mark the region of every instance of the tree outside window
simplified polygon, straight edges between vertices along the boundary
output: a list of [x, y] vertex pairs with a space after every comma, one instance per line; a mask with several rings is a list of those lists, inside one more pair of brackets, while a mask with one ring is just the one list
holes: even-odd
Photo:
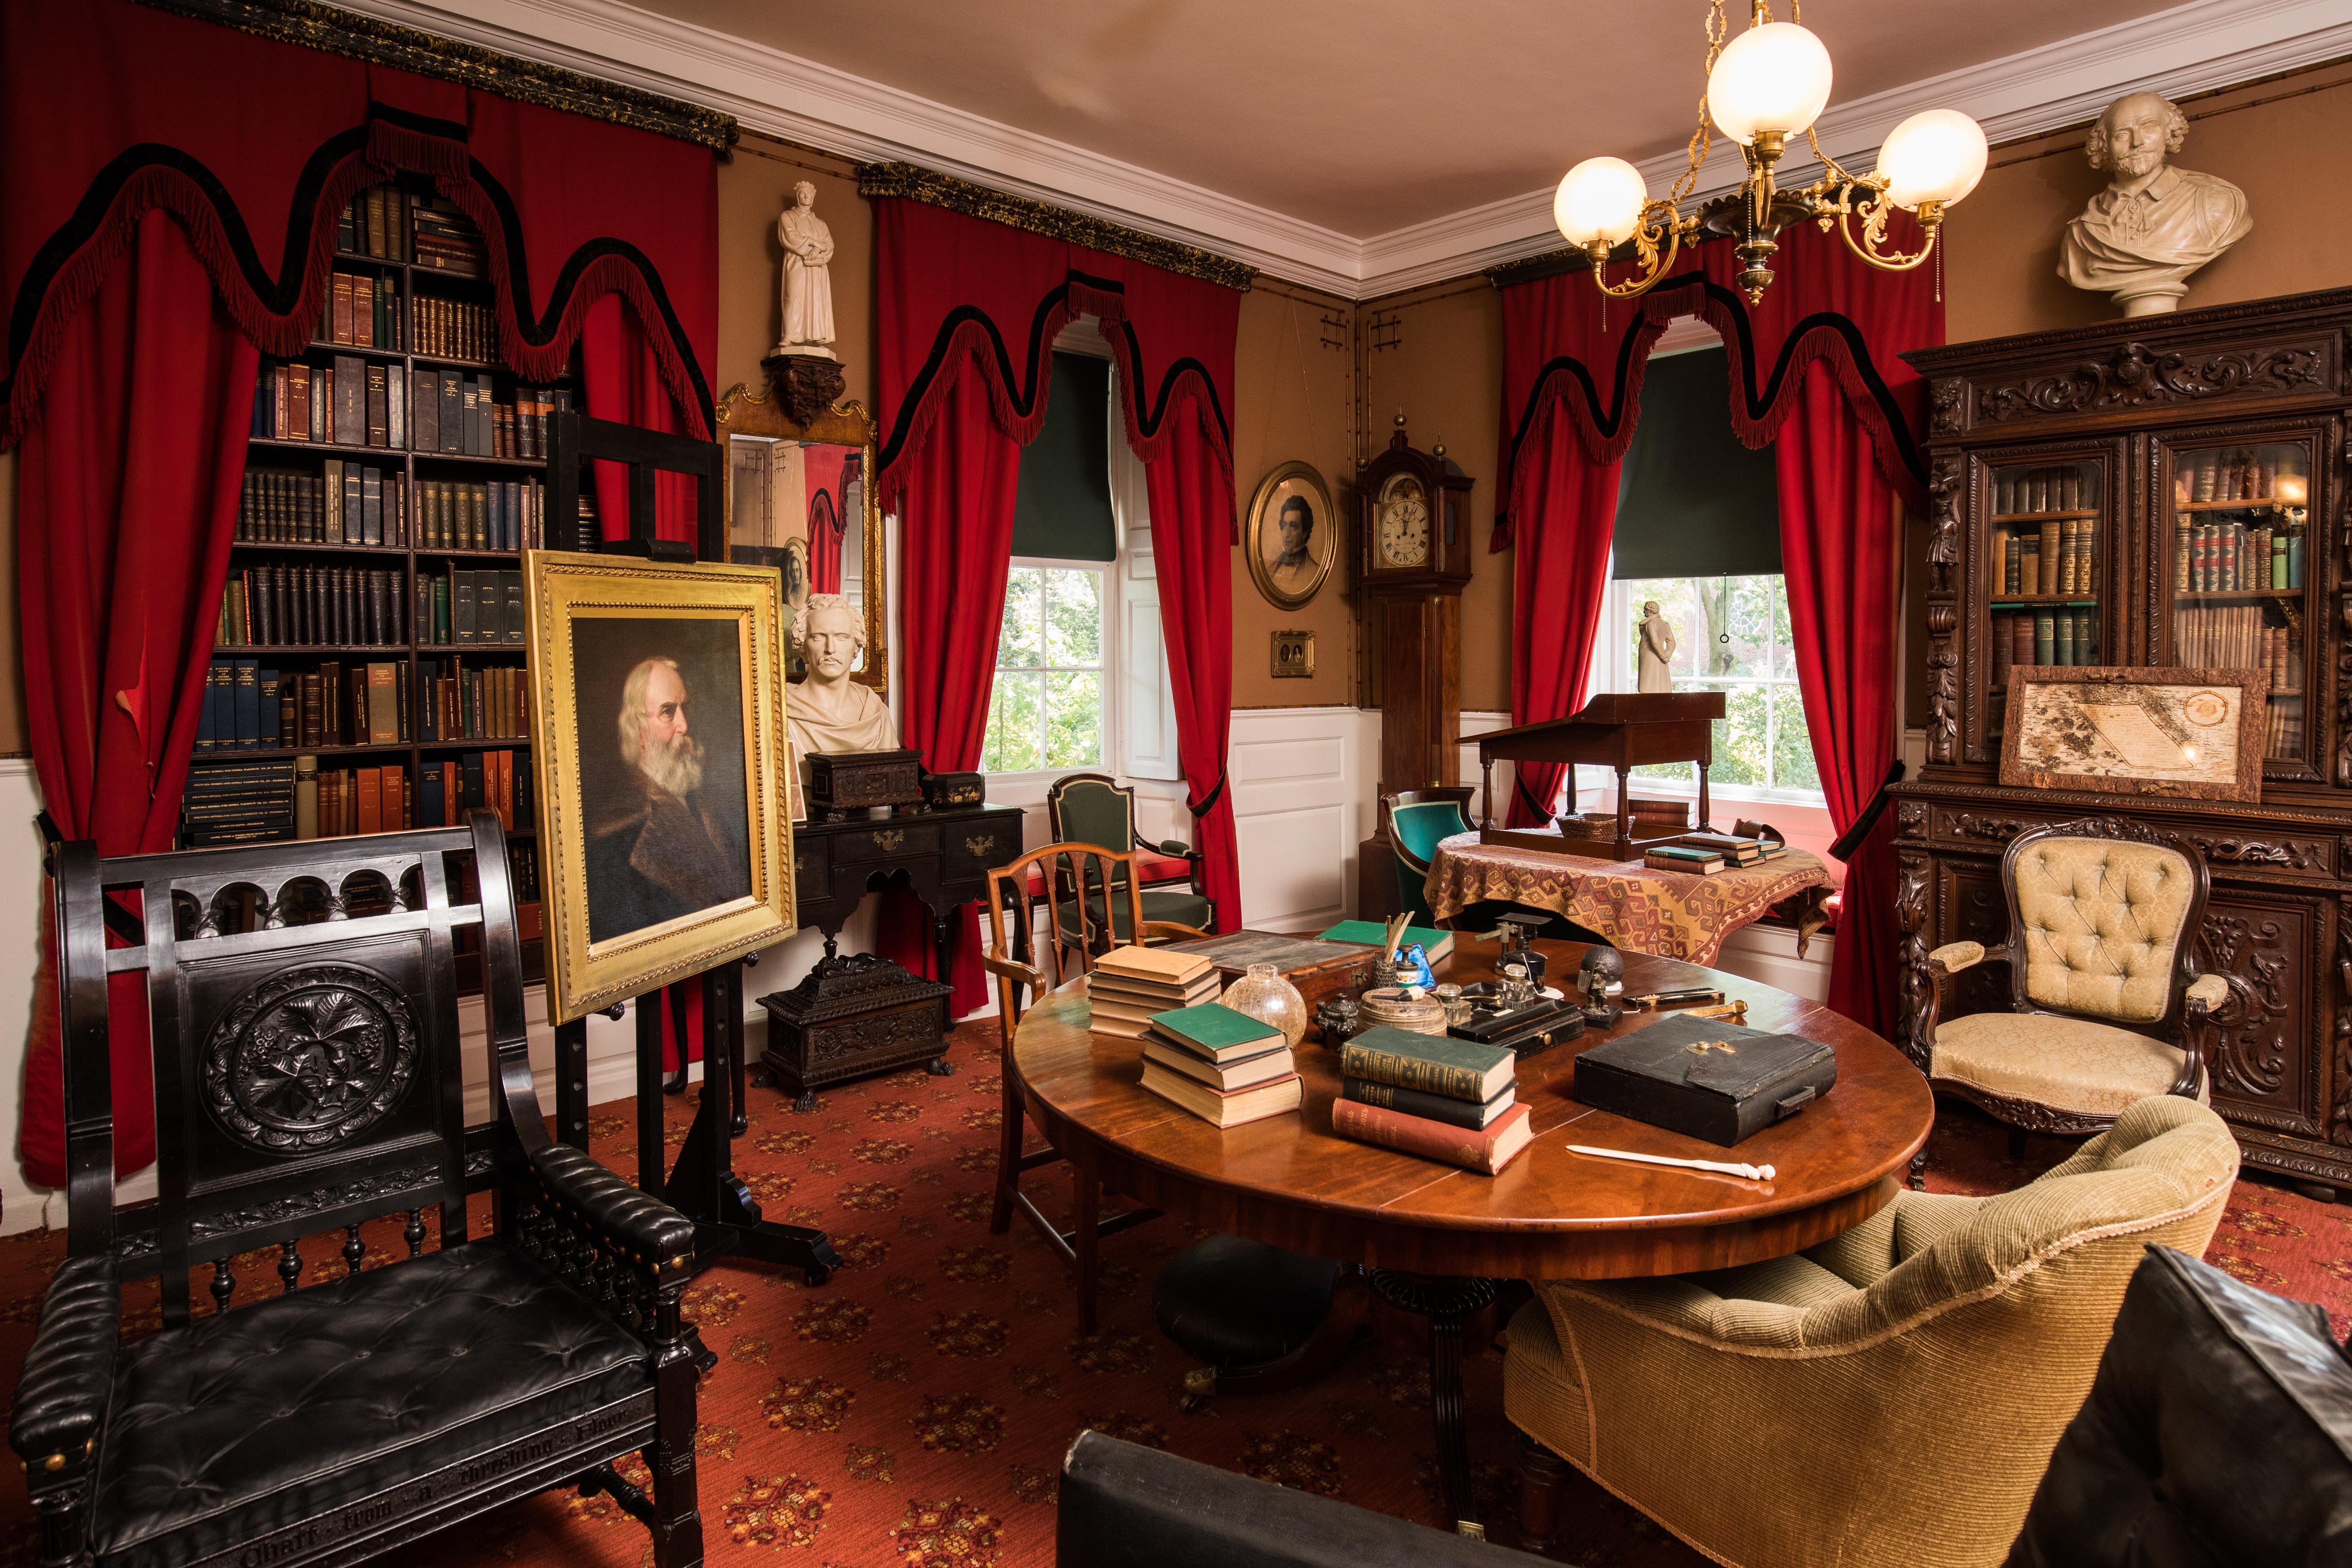
[[1106, 573], [1099, 568], [1016, 565], [1010, 569], [981, 767], [987, 773], [1102, 767], [1106, 760], [1104, 677]]
[[[1775, 575], [1631, 580], [1624, 583], [1626, 669], [1636, 668], [1639, 614], [1643, 601], [1655, 600], [1676, 633], [1678, 647], [1671, 668], [1677, 691], [1721, 690], [1726, 694], [1727, 717], [1716, 722], [1711, 784], [1820, 795], [1821, 785], [1801, 701], [1783, 576]], [[1637, 767], [1634, 775], [1696, 783], [1696, 765], [1688, 763]]]

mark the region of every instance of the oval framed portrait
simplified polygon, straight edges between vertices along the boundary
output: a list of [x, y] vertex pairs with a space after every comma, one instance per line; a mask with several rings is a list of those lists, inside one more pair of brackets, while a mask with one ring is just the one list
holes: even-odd
[[1288, 461], [1276, 468], [1261, 481], [1250, 506], [1243, 542], [1252, 576], [1260, 593], [1275, 605], [1287, 609], [1302, 608], [1317, 595], [1329, 574], [1339, 545], [1339, 527], [1328, 490], [1317, 468], [1303, 461]]

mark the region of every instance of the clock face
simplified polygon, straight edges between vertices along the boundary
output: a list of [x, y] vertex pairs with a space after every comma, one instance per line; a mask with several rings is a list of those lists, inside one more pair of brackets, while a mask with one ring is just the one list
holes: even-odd
[[1398, 475], [1384, 489], [1378, 501], [1378, 541], [1382, 564], [1394, 567], [1413, 567], [1427, 563], [1430, 546], [1430, 518], [1422, 486], [1409, 475]]

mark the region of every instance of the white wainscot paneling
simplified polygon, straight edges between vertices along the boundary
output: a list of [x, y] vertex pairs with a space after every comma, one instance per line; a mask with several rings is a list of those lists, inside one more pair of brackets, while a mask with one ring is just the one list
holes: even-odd
[[1286, 931], [1317, 930], [1347, 917], [1352, 908], [1357, 845], [1371, 831], [1362, 735], [1370, 727], [1376, 752], [1378, 715], [1348, 707], [1238, 710], [1232, 718], [1227, 772], [1235, 814], [1244, 922], [1255, 928]]
[[1835, 938], [1826, 933], [1814, 935], [1801, 959], [1797, 952], [1797, 932], [1790, 927], [1752, 924], [1732, 933], [1726, 941], [1713, 967], [1775, 987], [1814, 1002], [1825, 1001]]

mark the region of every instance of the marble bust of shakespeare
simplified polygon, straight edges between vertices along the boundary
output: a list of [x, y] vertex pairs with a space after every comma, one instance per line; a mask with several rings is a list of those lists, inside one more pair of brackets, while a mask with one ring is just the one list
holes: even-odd
[[789, 689], [786, 702], [788, 736], [798, 755], [898, 750], [900, 743], [895, 722], [882, 696], [851, 678], [851, 668], [865, 642], [863, 614], [858, 605], [838, 594], [813, 594], [793, 617], [790, 634], [806, 666], [806, 679]]
[[2157, 93], [2142, 91], [2127, 95], [2109, 106], [2088, 133], [2085, 151], [2092, 168], [2110, 173], [2110, 184], [2066, 226], [2061, 247], [2060, 275], [2076, 288], [2108, 292], [2127, 318], [2175, 310], [2187, 291], [2187, 278], [2251, 232], [2243, 193], [2223, 179], [2179, 167], [2168, 161], [2185, 141], [2189, 123], [2178, 107]]
[[813, 212], [816, 187], [803, 180], [793, 186], [792, 205], [785, 207], [776, 222], [776, 236], [783, 252], [781, 291], [782, 330], [773, 354], [831, 358], [835, 331], [828, 270], [835, 247], [828, 225]]

